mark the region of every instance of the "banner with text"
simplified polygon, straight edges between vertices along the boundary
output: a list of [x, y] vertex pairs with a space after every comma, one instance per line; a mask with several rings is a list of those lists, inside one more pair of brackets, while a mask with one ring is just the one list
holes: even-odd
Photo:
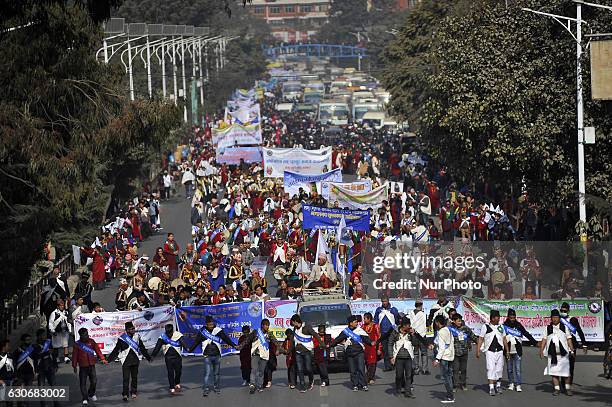
[[[241, 334], [242, 325], [248, 325], [254, 328], [259, 328], [262, 320], [262, 301], [256, 302], [239, 302], [207, 306], [198, 306], [176, 307], [176, 314], [177, 330], [183, 334], [188, 345], [192, 345], [199, 331], [204, 328], [206, 316], [211, 315], [214, 319], [217, 327], [221, 328], [236, 345]], [[222, 355], [237, 353], [236, 349], [232, 348], [223, 342], [222, 347]], [[192, 353], [183, 352], [184, 355], [198, 355], [202, 354], [201, 344], [199, 344]]]
[[336, 169], [322, 174], [304, 174], [288, 171], [284, 171], [284, 179], [283, 183], [285, 192], [290, 194], [290, 196], [299, 194], [299, 188], [302, 188], [306, 192], [310, 194], [312, 190], [313, 185], [317, 185], [317, 189], [320, 193], [320, 183], [324, 181], [342, 182], [342, 173], [340, 169]]
[[329, 182], [323, 181], [321, 184], [321, 191], [319, 191], [325, 200], [329, 200], [330, 190], [331, 186], [339, 186], [348, 190], [355, 192], [370, 192], [372, 189], [372, 184], [371, 180], [362, 180], [349, 183], [343, 183]]
[[232, 148], [219, 148], [216, 152], [216, 162], [220, 164], [236, 165], [240, 164], [240, 160], [243, 159], [245, 163], [262, 163], [262, 154], [261, 147], [234, 147]]
[[264, 315], [270, 322], [270, 331], [280, 340], [285, 339], [285, 329], [292, 329], [290, 322], [291, 317], [297, 312], [297, 300], [271, 300], [264, 302]]
[[319, 174], [327, 172], [331, 169], [332, 147], [325, 147], [317, 150], [307, 150], [299, 148], [263, 148], [264, 166], [264, 176], [269, 177], [282, 178], [284, 175], [284, 171], [289, 171], [304, 174]]
[[217, 149], [238, 146], [245, 145], [262, 144], [262, 133], [259, 124], [256, 124], [244, 126], [237, 124], [233, 124], [223, 128], [213, 128], [212, 133], [212, 141]]
[[382, 206], [384, 200], [388, 200], [388, 185], [384, 185], [368, 192], [355, 192], [337, 185], [331, 185], [329, 193], [329, 198], [328, 203], [330, 207], [334, 207], [364, 210], [371, 208], [376, 209]]
[[503, 321], [509, 308], [516, 311], [517, 319], [536, 340], [540, 340], [546, 327], [550, 322], [550, 312], [554, 309], [559, 309], [563, 302], [567, 302], [570, 306], [570, 317], [576, 317], [585, 335], [586, 341], [604, 341], [604, 313], [602, 300], [597, 299], [551, 300], [492, 300], [463, 297], [463, 313], [465, 324], [474, 330], [479, 330], [482, 324], [489, 321], [489, 314], [492, 309], [499, 310]]
[[363, 231], [368, 232], [370, 228], [370, 215], [369, 211], [357, 210], [345, 210], [341, 209], [317, 207], [308, 205], [302, 205], [303, 217], [303, 229], [337, 229], [341, 219], [344, 215], [346, 224], [346, 228], [356, 231]]
[[103, 354], [109, 354], [113, 349], [118, 339], [125, 331], [125, 323], [129, 321], [133, 322], [137, 332], [140, 336], [146, 348], [150, 349], [154, 347], [158, 339], [164, 332], [164, 326], [170, 323], [174, 324], [174, 307], [170, 306], [149, 308], [142, 311], [123, 311], [79, 314], [74, 321], [74, 330], [75, 340], [79, 339], [78, 330], [85, 327], [89, 333], [89, 337], [95, 341]]

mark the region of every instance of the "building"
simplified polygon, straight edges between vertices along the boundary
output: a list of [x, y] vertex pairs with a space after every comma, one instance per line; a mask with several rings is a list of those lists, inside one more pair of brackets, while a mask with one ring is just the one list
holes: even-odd
[[416, 6], [420, 1], [421, 0], [397, 0], [396, 7], [397, 10], [403, 10]]
[[264, 19], [270, 25], [273, 36], [279, 41], [292, 43], [309, 41], [317, 32], [319, 27], [327, 22], [331, 4], [331, 0], [253, 0], [252, 5], [248, 7], [251, 13], [255, 16]]

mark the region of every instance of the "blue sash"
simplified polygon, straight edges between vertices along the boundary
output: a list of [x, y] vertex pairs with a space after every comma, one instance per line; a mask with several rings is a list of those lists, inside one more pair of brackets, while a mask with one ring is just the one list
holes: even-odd
[[125, 333], [121, 335], [119, 339], [123, 340], [124, 342], [128, 344], [131, 349], [133, 350], [139, 355], [141, 354], [138, 343], [131, 337], [126, 333]]
[[181, 347], [181, 346], [180, 342], [172, 340], [164, 333], [163, 333], [160, 338], [167, 344], [168, 344], [175, 347]]
[[560, 318], [561, 322], [569, 329], [572, 334], [572, 335], [576, 335], [577, 329], [577, 328], [572, 325], [566, 318]]
[[28, 358], [29, 358], [34, 351], [34, 349], [33, 345], [30, 345], [21, 353], [17, 360], [17, 367], [15, 368], [19, 368], [22, 363]]
[[349, 338], [353, 341], [359, 344], [362, 344], [362, 340], [361, 336], [360, 336], [353, 331], [351, 330], [347, 327], [342, 332]]
[[51, 346], [51, 342], [53, 342], [49, 339], [47, 339], [43, 344], [42, 348], [40, 353], [42, 354], [48, 352]]
[[96, 357], [96, 353], [95, 350], [80, 341], [76, 341], [76, 344], [80, 349], [94, 357]]
[[307, 338], [307, 337], [302, 336], [298, 334], [294, 331], [294, 336], [299, 342], [306, 343], [312, 342], [312, 337]]
[[509, 334], [517, 338], [522, 338], [523, 334], [518, 330], [514, 328], [509, 327], [505, 325], [504, 326], [504, 327], [506, 334]]
[[200, 332], [201, 332], [203, 336], [204, 336], [208, 339], [216, 343], [221, 344], [223, 343], [221, 339], [218, 336], [214, 335], [206, 330], [204, 327]]
[[452, 335], [462, 341], [464, 341], [468, 339], [468, 337], [467, 333], [461, 331], [455, 327], [449, 325], [448, 328]]
[[260, 343], [264, 349], [269, 350], [269, 344], [267, 339], [265, 336], [265, 335], [261, 329], [257, 329], [257, 335], [260, 342]]

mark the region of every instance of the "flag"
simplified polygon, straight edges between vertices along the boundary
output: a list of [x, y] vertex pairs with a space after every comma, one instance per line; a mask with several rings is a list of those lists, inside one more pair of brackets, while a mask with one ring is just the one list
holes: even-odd
[[353, 246], [353, 242], [350, 235], [350, 230], [346, 228], [346, 222], [345, 217], [343, 214], [338, 226], [336, 234], [336, 238], [337, 242], [341, 244], [345, 244], [349, 248]]
[[318, 237], [317, 248], [316, 254], [315, 263], [318, 262], [319, 256], [325, 254], [329, 262], [329, 257], [330, 251], [328, 246], [323, 235], [322, 231], [319, 231]]

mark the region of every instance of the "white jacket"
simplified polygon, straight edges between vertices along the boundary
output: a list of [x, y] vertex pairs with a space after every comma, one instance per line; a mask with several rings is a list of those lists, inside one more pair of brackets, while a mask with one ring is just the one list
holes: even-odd
[[453, 336], [448, 327], [442, 327], [438, 332], [434, 343], [437, 347], [436, 359], [438, 360], [453, 361], [455, 356], [454, 340]]

